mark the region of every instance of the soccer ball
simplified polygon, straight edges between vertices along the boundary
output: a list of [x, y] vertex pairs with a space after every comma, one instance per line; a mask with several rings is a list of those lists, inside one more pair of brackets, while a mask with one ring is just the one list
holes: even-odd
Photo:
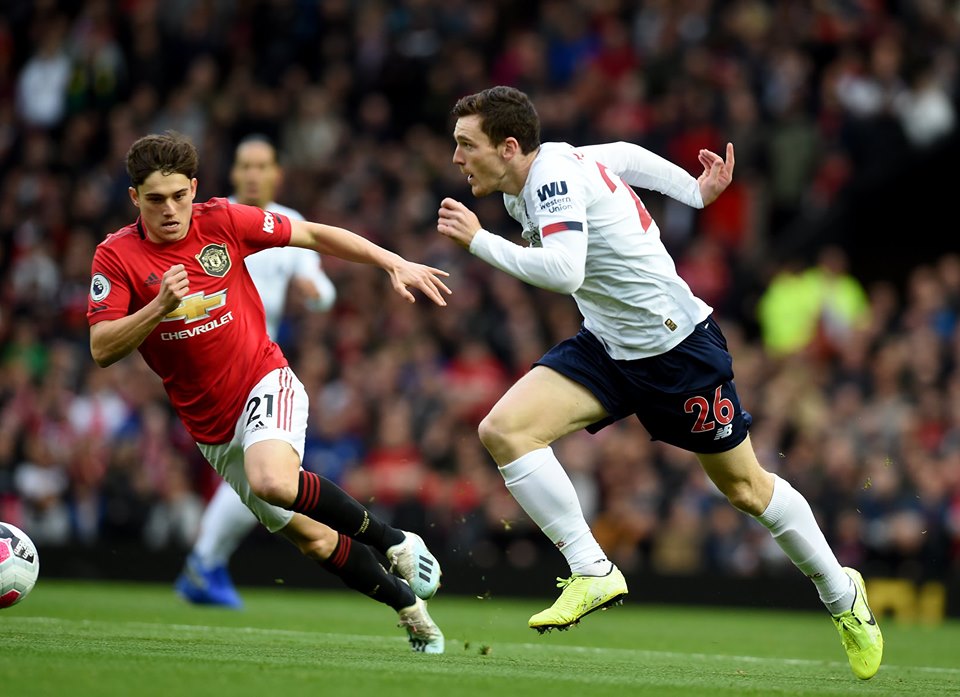
[[34, 544], [26, 534], [12, 524], [0, 522], [0, 609], [11, 607], [25, 598], [33, 588], [37, 580], [39, 571], [39, 557]]

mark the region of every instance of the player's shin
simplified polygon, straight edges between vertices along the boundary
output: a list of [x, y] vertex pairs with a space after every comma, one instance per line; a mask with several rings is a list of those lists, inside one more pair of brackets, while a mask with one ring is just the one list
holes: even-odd
[[785, 480], [775, 476], [773, 497], [764, 512], [755, 518], [769, 530], [774, 539], [795, 565], [816, 584], [821, 599], [831, 614], [838, 614], [849, 607], [853, 596], [853, 586], [829, 546], [818, 524], [806, 499]]
[[404, 542], [403, 532], [386, 524], [375, 517], [361, 504], [328, 479], [302, 469], [299, 474], [298, 494], [290, 509], [327, 525], [337, 531], [358, 541], [371, 546], [385, 554], [390, 547]]
[[508, 489], [523, 509], [564, 555], [573, 573], [600, 576], [610, 572], [610, 565], [603, 551], [595, 539], [585, 519], [573, 484], [551, 449], [547, 447], [532, 451], [505, 465], [500, 470]]
[[398, 578], [385, 570], [369, 547], [340, 533], [335, 549], [329, 558], [320, 563], [323, 567], [341, 578], [345, 585], [389, 606], [397, 611], [416, 604], [416, 597], [408, 585]]

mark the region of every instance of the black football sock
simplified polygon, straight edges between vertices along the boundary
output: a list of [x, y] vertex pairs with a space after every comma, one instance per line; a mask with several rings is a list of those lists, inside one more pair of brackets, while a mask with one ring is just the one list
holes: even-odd
[[325, 524], [343, 534], [371, 546], [385, 554], [388, 548], [402, 542], [405, 538], [403, 532], [384, 523], [371, 515], [367, 509], [328, 479], [302, 469], [299, 474], [298, 494], [290, 509]]
[[396, 576], [387, 572], [379, 562], [369, 547], [340, 533], [337, 545], [332, 555], [321, 563], [323, 567], [341, 578], [345, 585], [397, 610], [411, 606], [416, 602], [416, 597], [408, 585]]

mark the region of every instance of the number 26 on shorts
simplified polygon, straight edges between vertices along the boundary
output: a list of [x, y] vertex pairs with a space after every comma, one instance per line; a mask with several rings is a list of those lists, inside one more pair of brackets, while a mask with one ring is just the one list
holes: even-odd
[[733, 402], [729, 399], [722, 396], [722, 385], [716, 387], [714, 392], [712, 405], [704, 396], [698, 395], [688, 398], [684, 404], [684, 411], [689, 414], [696, 414], [695, 424], [691, 429], [691, 433], [699, 433], [713, 431], [718, 424], [723, 425], [729, 424], [734, 419], [735, 411]]

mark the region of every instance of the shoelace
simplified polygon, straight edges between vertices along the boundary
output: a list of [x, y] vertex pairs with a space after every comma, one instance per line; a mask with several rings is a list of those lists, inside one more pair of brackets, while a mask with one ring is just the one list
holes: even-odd
[[416, 635], [415, 639], [427, 642], [437, 637], [437, 635], [430, 623], [425, 621], [420, 621], [416, 618], [410, 616], [401, 618], [397, 626], [408, 629], [412, 634]]
[[841, 629], [840, 633], [842, 643], [845, 649], [860, 649], [860, 645], [856, 642], [854, 631], [860, 623], [852, 611], [835, 618], [837, 624]]
[[405, 626], [411, 634], [410, 639], [427, 643], [434, 640], [438, 637], [438, 633], [431, 627], [428, 625], [419, 625], [412, 623]]
[[390, 561], [389, 573], [394, 573], [398, 566], [397, 562], [399, 558], [400, 554], [400, 550], [396, 550], [390, 555], [388, 560]]
[[[566, 613], [575, 613], [579, 604], [583, 598], [577, 598], [564, 592], [560, 596], [555, 602], [552, 607]], [[575, 574], [567, 578], [556, 577], [557, 582], [556, 587], [564, 590], [576, 580], [584, 577]]]

